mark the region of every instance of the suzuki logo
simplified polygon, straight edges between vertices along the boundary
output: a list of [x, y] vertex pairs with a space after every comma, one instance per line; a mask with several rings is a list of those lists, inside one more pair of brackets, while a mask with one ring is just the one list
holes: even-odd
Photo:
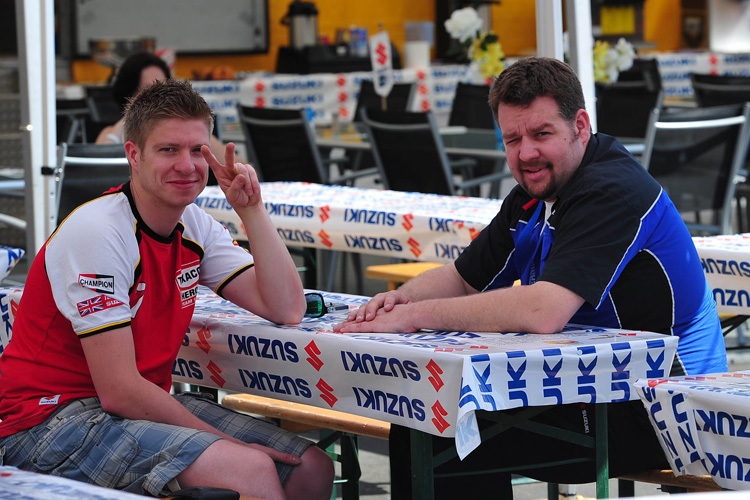
[[307, 358], [307, 361], [317, 370], [315, 371], [320, 371], [320, 369], [324, 364], [324, 363], [319, 356], [321, 353], [320, 349], [317, 346], [314, 341], [311, 341], [304, 349], [310, 357]]
[[211, 336], [211, 331], [204, 327], [197, 332], [199, 339], [196, 344], [204, 353], [208, 354], [211, 348], [210, 343], [209, 345], [208, 340]]
[[403, 217], [404, 221], [402, 225], [406, 230], [407, 232], [414, 227], [412, 221], [414, 218], [413, 214], [409, 213], [410, 214], [405, 214]]
[[261, 92], [265, 89], [265, 85], [260, 81], [258, 81], [255, 86], [255, 88], [257, 92]]
[[256, 107], [260, 107], [261, 108], [265, 107], [265, 102], [264, 98], [259, 96], [260, 97], [257, 97], [255, 101], [256, 105]]
[[321, 243], [329, 248], [333, 247], [333, 243], [330, 241], [329, 236], [324, 230], [321, 230], [318, 234], [318, 235], [321, 239]]
[[326, 222], [330, 217], [329, 212], [331, 207], [327, 205], [325, 206], [320, 207], [320, 218], [322, 223]]
[[442, 434], [450, 425], [444, 417], [448, 415], [447, 411], [446, 411], [438, 400], [435, 404], [431, 407], [433, 412], [434, 418], [431, 419], [437, 430]]
[[221, 375], [222, 371], [211, 359], [207, 366], [208, 371], [212, 374], [209, 378], [220, 388], [223, 388], [225, 384], [225, 379]]
[[406, 242], [412, 247], [410, 250], [413, 255], [418, 258], [421, 254], [422, 252], [419, 248], [420, 245], [418, 241], [417, 241], [412, 238], [408, 238], [410, 239]]
[[432, 375], [433, 376], [428, 377], [437, 393], [444, 385], [444, 383], [439, 375], [443, 375], [443, 370], [439, 366], [433, 359], [425, 366]]
[[381, 43], [378, 43], [376, 50], [377, 57], [377, 61], [380, 65], [384, 65], [387, 61], [388, 60], [387, 53], [387, 49], [385, 45]]
[[333, 393], [333, 388], [322, 379], [321, 378], [315, 386], [321, 391], [320, 397], [332, 408], [338, 400]]

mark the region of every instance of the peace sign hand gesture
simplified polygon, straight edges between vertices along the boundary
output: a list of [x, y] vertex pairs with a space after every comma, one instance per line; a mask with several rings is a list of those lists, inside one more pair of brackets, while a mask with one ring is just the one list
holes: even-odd
[[202, 146], [201, 152], [214, 174], [230, 205], [235, 209], [255, 207], [262, 203], [260, 184], [256, 173], [250, 164], [235, 163], [235, 147], [234, 143], [228, 143], [225, 152], [224, 164], [220, 163], [207, 145]]

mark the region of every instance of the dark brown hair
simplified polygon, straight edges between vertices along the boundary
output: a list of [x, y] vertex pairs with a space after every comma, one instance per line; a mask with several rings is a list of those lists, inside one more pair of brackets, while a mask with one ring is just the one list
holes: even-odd
[[537, 97], [551, 97], [558, 105], [561, 117], [572, 123], [579, 109], [585, 109], [585, 102], [580, 82], [577, 76], [570, 66], [563, 62], [553, 58], [535, 57], [527, 57], [519, 60], [506, 68], [495, 80], [489, 94], [489, 102], [493, 115], [497, 121], [498, 108], [501, 103], [506, 105], [528, 107]]

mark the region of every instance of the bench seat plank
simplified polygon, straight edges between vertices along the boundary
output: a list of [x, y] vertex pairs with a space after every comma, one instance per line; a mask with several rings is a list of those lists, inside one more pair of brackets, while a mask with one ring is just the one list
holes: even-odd
[[224, 397], [222, 401], [223, 405], [233, 409], [263, 416], [304, 425], [313, 428], [324, 428], [381, 439], [387, 439], [390, 431], [390, 423], [375, 419], [308, 405], [248, 394], [232, 394]]

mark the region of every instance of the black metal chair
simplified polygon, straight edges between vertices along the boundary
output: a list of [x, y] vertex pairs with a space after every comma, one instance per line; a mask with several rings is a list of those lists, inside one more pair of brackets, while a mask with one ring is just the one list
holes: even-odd
[[[731, 217], [733, 200], [737, 184], [744, 180], [741, 169], [746, 157], [748, 141], [748, 121], [750, 117], [750, 103], [715, 107], [666, 110], [654, 109], [650, 120], [642, 163], [649, 172], [664, 188], [681, 213], [692, 213], [694, 220], [685, 221], [692, 234], [727, 234], [732, 232]], [[705, 224], [701, 222], [701, 212], [711, 212], [711, 221]]]
[[50, 169], [43, 169], [44, 174], [55, 175], [57, 213], [56, 217], [57, 225], [61, 222], [78, 206], [97, 197], [111, 188], [117, 187], [130, 179], [130, 168], [123, 144], [70, 144], [64, 143], [59, 146], [57, 167]]
[[111, 86], [84, 86], [86, 104], [89, 109], [89, 114], [87, 124], [87, 136], [88, 142], [95, 142], [98, 135], [104, 127], [114, 124], [122, 117], [122, 111], [115, 100], [113, 95]]
[[[728, 104], [739, 104], [750, 101], [750, 77], [735, 75], [719, 75], [691, 73], [690, 78], [696, 102], [700, 107], [713, 106]], [[750, 186], [746, 181], [737, 185], [735, 196], [737, 208], [738, 228], [740, 232], [750, 231]], [[748, 171], [748, 165], [743, 168]]]
[[630, 139], [643, 139], [646, 135], [646, 131], [651, 113], [654, 108], [661, 108], [663, 101], [662, 90], [654, 89], [644, 80], [634, 80], [630, 81], [620, 81], [609, 83], [596, 82], [596, 103], [597, 131], [625, 140]]
[[488, 101], [490, 85], [477, 85], [458, 82], [455, 93], [448, 121], [448, 126], [464, 126], [470, 128], [491, 130], [495, 128], [494, 119]]
[[636, 58], [633, 62], [632, 67], [627, 70], [620, 72], [618, 76], [618, 82], [635, 81], [640, 81], [645, 83], [648, 90], [655, 91], [662, 89], [662, 81], [658, 66], [658, 61], [654, 58]]
[[[360, 170], [348, 175], [342, 176], [332, 181], [314, 139], [313, 132], [304, 109], [258, 108], [238, 104], [237, 109], [244, 136], [248, 158], [262, 182], [292, 181], [328, 184], [350, 185], [359, 178], [376, 174], [376, 169]], [[316, 268], [315, 260], [309, 251], [304, 251], [300, 254], [304, 260], [306, 287], [314, 289]], [[359, 254], [352, 254], [358, 280], [358, 293], [363, 289], [363, 273]], [[332, 290], [338, 254], [334, 252], [331, 259], [330, 272], [326, 290]]]
[[693, 89], [696, 102], [699, 107], [714, 106], [742, 103], [750, 101], [750, 77], [745, 76], [690, 73], [690, 78]]
[[[386, 99], [386, 109], [393, 111], [408, 111], [414, 96], [416, 84], [412, 82], [404, 82], [402, 83], [394, 83]], [[375, 92], [374, 83], [370, 80], [362, 80], [357, 100], [353, 121], [358, 122], [362, 121], [361, 114], [361, 110], [367, 108], [382, 109], [382, 97]]]
[[362, 117], [368, 132], [376, 162], [383, 184], [386, 189], [448, 195], [454, 195], [463, 190], [489, 182], [497, 181], [510, 175], [498, 172], [465, 180], [459, 183], [455, 182], [452, 168], [445, 151], [433, 114], [429, 112], [399, 112], [365, 108], [362, 112]]
[[[490, 86], [470, 84], [458, 81], [448, 120], [448, 126], [461, 126], [473, 129], [495, 130], [495, 120], [490, 109], [488, 101]], [[453, 169], [459, 168], [463, 177], [467, 178], [485, 175], [503, 169], [504, 160], [480, 159], [453, 155], [449, 155]], [[489, 193], [491, 197], [499, 197], [500, 189], [500, 182], [496, 181], [491, 185]], [[479, 196], [479, 188], [475, 187], [468, 192], [473, 196]]]

